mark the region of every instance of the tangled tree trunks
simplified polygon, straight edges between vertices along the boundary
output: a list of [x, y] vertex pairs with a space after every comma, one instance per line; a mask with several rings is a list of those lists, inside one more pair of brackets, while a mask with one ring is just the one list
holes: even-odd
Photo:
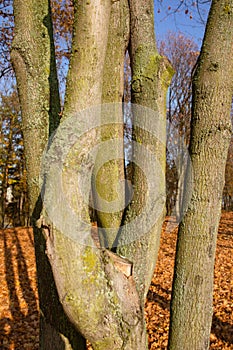
[[[165, 199], [164, 187], [165, 181], [165, 95], [172, 73], [168, 63], [159, 56], [155, 44], [153, 14], [153, 1], [131, 0], [129, 9], [127, 1], [96, 0], [90, 1], [74, 1], [75, 9], [71, 61], [68, 74], [65, 100], [61, 123], [58, 128], [60, 108], [54, 53], [50, 8], [46, 0], [14, 0], [14, 11], [16, 28], [12, 52], [12, 59], [16, 74], [23, 119], [29, 190], [35, 234], [41, 314], [41, 332], [40, 349], [85, 349], [85, 338], [91, 341], [94, 349], [105, 350], [111, 349], [131, 350], [148, 348], [144, 317], [144, 301], [151, 279], [157, 254]], [[150, 152], [152, 160], [155, 156], [161, 170], [158, 179], [158, 192], [151, 205], [159, 208], [158, 220], [154, 221], [146, 235], [139, 235], [129, 242], [123, 230], [118, 237], [119, 252], [123, 257], [107, 250], [106, 246], [112, 247], [121, 221], [121, 211], [115, 216], [98, 214], [98, 223], [108, 229], [114, 220], [114, 234], [107, 236], [108, 244], [103, 243], [100, 249], [94, 243], [89, 215], [89, 204], [87, 200], [91, 190], [91, 175], [95, 164], [95, 152], [89, 156], [90, 150], [95, 149], [96, 140], [115, 139], [122, 135], [122, 128], [97, 128], [102, 122], [104, 107], [101, 103], [121, 101], [123, 93], [124, 54], [128, 43], [128, 30], [129, 10], [131, 25], [131, 56], [133, 75], [133, 102], [147, 109], [147, 116], [152, 118], [145, 132], [143, 128], [134, 128], [134, 140]], [[146, 175], [135, 168], [134, 181], [134, 199], [127, 209], [124, 222], [137, 217], [150, 196], [146, 187]], [[115, 161], [105, 165], [106, 186], [112, 193], [123, 172], [123, 159], [119, 163]], [[122, 111], [116, 109], [109, 124], [122, 123]], [[40, 194], [39, 177], [43, 162], [43, 186]], [[158, 139], [149, 133], [150, 127], [159, 130]], [[84, 186], [81, 180], [85, 170], [88, 175]], [[114, 67], [114, 74], [110, 75], [111, 68], [109, 61]], [[144, 223], [151, 212], [145, 212]], [[56, 129], [55, 135], [49, 141], [49, 136]], [[110, 28], [110, 18], [114, 25]], [[135, 147], [135, 160], [138, 156]]]

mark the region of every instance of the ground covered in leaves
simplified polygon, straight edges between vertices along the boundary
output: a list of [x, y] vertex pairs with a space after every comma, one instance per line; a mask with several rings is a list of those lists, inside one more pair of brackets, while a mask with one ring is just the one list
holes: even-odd
[[[39, 323], [38, 300], [36, 281], [35, 260], [33, 246], [33, 237], [31, 229], [19, 228], [0, 231], [0, 350], [38, 350], [38, 331]], [[223, 214], [219, 231], [217, 246], [217, 255], [215, 267], [214, 296], [214, 311], [210, 349], [233, 349], [233, 233], [233, 212]], [[177, 229], [173, 218], [167, 218], [163, 230], [158, 261], [148, 295], [145, 311], [149, 336], [149, 349], [153, 350], [158, 349], [167, 349], [167, 343], [169, 320], [169, 306], [171, 295], [171, 289]]]

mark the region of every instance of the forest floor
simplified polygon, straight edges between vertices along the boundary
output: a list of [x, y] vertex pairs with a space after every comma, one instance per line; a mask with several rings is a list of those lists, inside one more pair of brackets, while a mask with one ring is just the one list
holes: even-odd
[[[8, 229], [0, 231], [0, 350], [38, 350], [39, 328], [38, 296], [37, 291], [35, 262], [32, 230], [28, 228], [19, 228], [15, 229]], [[214, 286], [214, 312], [211, 336], [211, 344], [210, 349], [226, 350], [233, 349], [233, 212], [223, 213], [218, 236]], [[149, 338], [149, 350], [167, 349], [167, 343], [169, 324], [169, 309], [174, 261], [177, 227], [173, 218], [167, 218], [164, 224], [158, 260], [149, 292], [145, 309]]]

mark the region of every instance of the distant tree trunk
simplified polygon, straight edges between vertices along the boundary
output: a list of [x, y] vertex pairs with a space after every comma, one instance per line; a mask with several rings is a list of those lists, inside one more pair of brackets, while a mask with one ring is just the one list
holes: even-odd
[[218, 226], [221, 211], [222, 193], [224, 185], [224, 172], [231, 135], [231, 128], [230, 113], [233, 89], [233, 1], [213, 0], [209, 16], [202, 48], [193, 80], [193, 103], [191, 127], [191, 142], [189, 150], [191, 159], [186, 180], [185, 197], [187, 208], [179, 228], [172, 297], [169, 343], [169, 350], [200, 350], [209, 349], [209, 341], [212, 317], [212, 307], [213, 285], [215, 252]]
[[5, 166], [4, 165], [3, 174], [2, 186], [1, 195], [1, 228], [4, 228], [5, 223], [6, 207], [7, 188], [8, 176], [8, 167], [7, 162]]
[[55, 130], [59, 123], [60, 104], [54, 52], [52, 25], [50, 17], [50, 8], [47, 0], [14, 0], [15, 34], [12, 48], [11, 57], [16, 75], [21, 108], [27, 171], [27, 179], [30, 203], [30, 213], [34, 227], [35, 246], [39, 294], [40, 306], [40, 350], [58, 350], [85, 349], [85, 341], [77, 332], [68, 320], [62, 308], [57, 292], [49, 261], [45, 253], [45, 240], [41, 229], [36, 226], [36, 221], [40, 218], [42, 207], [39, 179], [42, 156], [47, 144], [49, 135]]
[[7, 188], [8, 174], [8, 166], [7, 164], [4, 166], [3, 173], [2, 187], [1, 192], [1, 225], [0, 227], [3, 228], [4, 228], [5, 223], [6, 207]]
[[9, 163], [10, 155], [12, 151], [12, 142], [13, 132], [12, 128], [14, 117], [13, 115], [11, 120], [10, 118], [9, 132], [8, 139], [7, 151], [6, 149], [7, 155], [5, 161], [5, 163], [3, 169], [2, 189], [1, 198], [1, 228], [4, 228], [5, 222], [6, 211], [7, 201], [7, 193], [8, 183], [9, 167]]

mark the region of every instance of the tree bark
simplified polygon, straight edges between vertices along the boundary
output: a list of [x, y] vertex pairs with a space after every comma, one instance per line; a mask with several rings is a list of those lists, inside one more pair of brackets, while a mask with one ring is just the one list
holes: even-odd
[[[118, 239], [118, 253], [126, 257], [134, 263], [134, 274], [137, 287], [143, 306], [152, 277], [158, 252], [161, 228], [164, 216], [165, 194], [166, 133], [166, 92], [173, 74], [173, 70], [167, 60], [158, 55], [156, 46], [154, 30], [153, 1], [135, 0], [130, 0], [130, 27], [131, 31], [130, 44], [130, 54], [132, 73], [132, 102], [137, 105], [132, 109], [133, 115], [133, 169], [132, 182], [134, 194], [131, 202], [127, 208], [124, 217], [123, 226]], [[152, 194], [150, 176], [156, 174], [157, 189], [155, 197], [151, 198]], [[142, 214], [140, 224], [131, 230], [130, 224]], [[140, 145], [149, 151], [146, 157]], [[156, 166], [160, 167], [160, 172], [156, 171]]]
[[[100, 150], [97, 155], [94, 171], [94, 186], [93, 197], [95, 205], [99, 230], [99, 234], [101, 246], [111, 248], [113, 247], [122, 220], [122, 216], [125, 204], [125, 187], [124, 164], [124, 132], [123, 109], [122, 105], [124, 90], [124, 70], [125, 54], [129, 41], [129, 9], [127, 0], [120, 0], [112, 3], [108, 37], [108, 42], [104, 66], [103, 75], [102, 103], [109, 103], [109, 110], [111, 114], [110, 123], [106, 124], [106, 116], [103, 115], [101, 119], [100, 142]], [[107, 149], [109, 149], [108, 161], [104, 163], [103, 152], [105, 160]], [[117, 203], [118, 210], [114, 210], [112, 204], [115, 200]], [[112, 143], [113, 142], [116, 146], [111, 148], [105, 145]], [[101, 202], [98, 198], [101, 197]]]
[[[88, 212], [88, 204], [83, 198], [82, 188], [74, 184], [75, 179], [80, 177], [84, 169], [92, 169], [95, 159], [88, 156], [89, 151], [95, 144], [96, 131], [92, 130], [88, 133], [79, 132], [82, 126], [90, 125], [94, 129], [94, 123], [90, 121], [92, 114], [88, 114], [87, 107], [94, 106], [91, 110], [98, 119], [101, 115], [101, 107], [97, 107], [102, 100], [102, 93], [103, 73], [107, 46], [108, 32], [111, 4], [110, 0], [100, 1], [96, 0], [91, 2], [76, 2], [73, 44], [73, 50], [68, 77], [66, 97], [62, 122], [48, 151], [48, 171], [46, 175], [45, 197], [46, 209], [50, 215], [45, 215], [45, 222], [42, 216], [40, 222], [44, 229], [44, 234], [46, 238], [46, 251], [51, 264], [61, 302], [69, 318], [76, 328], [91, 342], [94, 349], [144, 349], [146, 342], [144, 329], [143, 314], [131, 271], [127, 276], [117, 267], [122, 259], [125, 264], [125, 260], [104, 249], [97, 249], [91, 235], [91, 227]], [[72, 215], [72, 211], [64, 212], [55, 210], [56, 219], [65, 226], [63, 231], [56, 222], [50, 222], [51, 214], [55, 202], [59, 203], [56, 210], [60, 210], [64, 202], [59, 184], [56, 180], [57, 172], [60, 167], [56, 165], [63, 159], [61, 154], [71, 147], [66, 138], [78, 137], [77, 144], [73, 138], [71, 146], [75, 145], [74, 152], [68, 152], [62, 173], [66, 190], [66, 197], [76, 211], [77, 217], [73, 222], [67, 215]], [[85, 192], [90, 192], [91, 184], [89, 180]]]
[[67, 78], [66, 94], [62, 121], [69, 117], [76, 115], [80, 111], [87, 109], [89, 107], [101, 104], [102, 96], [103, 71], [107, 44], [109, 22], [111, 7], [111, 0], [106, 0], [82, 1], [74, 0], [74, 23], [73, 30], [72, 51], [69, 70]]
[[198, 350], [203, 349], [209, 349], [209, 341], [212, 317], [212, 306], [214, 265], [218, 225], [221, 212], [222, 193], [224, 185], [224, 172], [231, 133], [231, 126], [230, 115], [233, 87], [233, 1], [214, 0], [211, 7], [202, 48], [193, 80], [193, 105], [192, 109], [190, 155], [191, 160], [188, 169], [184, 201], [187, 208], [179, 228], [172, 297], [170, 330], [169, 339], [169, 350], [188, 349]]
[[42, 156], [47, 144], [49, 135], [55, 130], [59, 123], [60, 102], [54, 52], [53, 35], [49, 2], [42, 0], [37, 1], [33, 0], [14, 0], [15, 34], [12, 47], [11, 57], [17, 80], [17, 84], [21, 107], [27, 171], [27, 179], [30, 203], [30, 213], [34, 229], [34, 233], [40, 308], [40, 349], [46, 350], [53, 349], [85, 349], [85, 343], [68, 320], [63, 310], [57, 293], [51, 268], [45, 252], [45, 242], [41, 229], [36, 227], [36, 222], [40, 217], [42, 209], [42, 203], [40, 193], [41, 188], [39, 181]]
[[[84, 2], [86, 1], [74, 1], [74, 19], [71, 60], [67, 78], [67, 83], [63, 115], [61, 121], [63, 122], [71, 118], [75, 117], [80, 125], [90, 125], [86, 135], [83, 135], [79, 141], [80, 147], [76, 150], [77, 158], [77, 162], [82, 162], [81, 158], [88, 158], [88, 155], [98, 142], [100, 138], [100, 132], [98, 127], [93, 129], [93, 127], [86, 119], [91, 119], [90, 113], [95, 113], [95, 121], [97, 126], [101, 125], [101, 110], [100, 106], [102, 101], [103, 73], [107, 46], [109, 22], [111, 10], [111, 0], [105, 0], [102, 2], [98, 0]], [[89, 223], [89, 208], [87, 204], [87, 200], [84, 200], [81, 188], [77, 188], [75, 203], [77, 213], [81, 213], [84, 221]], [[86, 190], [88, 199], [91, 192], [91, 177]], [[66, 178], [72, 181], [68, 167], [66, 170]], [[84, 147], [88, 144], [89, 148]], [[82, 149], [85, 148], [86, 154]], [[96, 152], [93, 157], [96, 158]], [[86, 113], [81, 113], [86, 110]], [[69, 194], [72, 198], [72, 193]], [[92, 172], [93, 168], [89, 171]]]
[[[84, 197], [89, 195], [91, 188], [91, 172], [95, 162], [95, 154], [89, 156], [89, 152], [102, 136], [94, 126], [102, 122], [103, 101], [116, 99], [108, 94], [109, 88], [107, 57], [108, 30], [112, 4], [112, 0], [74, 1], [75, 11], [72, 51], [62, 122], [53, 138], [47, 146], [48, 137], [57, 125], [59, 111], [57, 81], [52, 40], [52, 31], [50, 11], [45, 1], [26, 0], [15, 0], [15, 15], [16, 33], [13, 45], [12, 58], [16, 72], [23, 118], [28, 175], [29, 191], [33, 212], [41, 305], [42, 320], [41, 349], [84, 349], [84, 339], [79, 337], [74, 328], [90, 341], [95, 349], [104, 350], [113, 349], [130, 350], [147, 348], [147, 343], [144, 318], [144, 301], [154, 268], [163, 214], [164, 194], [164, 172], [158, 180], [159, 186], [158, 198], [152, 200], [152, 207], [160, 203], [159, 218], [150, 233], [138, 239], [137, 244], [127, 241], [125, 235], [121, 235], [126, 254], [134, 263], [103, 248], [98, 249], [93, 241], [87, 202]], [[130, 4], [131, 8], [131, 29], [132, 37], [131, 52], [133, 64], [133, 83], [134, 101], [162, 113], [162, 128], [159, 132], [159, 141], [148, 133], [150, 129], [141, 132], [139, 127], [135, 133], [135, 141], [144, 144], [148, 149], [152, 149], [151, 155], [159, 153], [159, 164], [165, 169], [165, 120], [164, 116], [165, 104], [165, 92], [171, 77], [169, 65], [158, 56], [155, 44], [153, 20], [153, 2], [131, 0]], [[135, 185], [135, 195], [138, 203], [143, 204], [145, 186], [144, 177], [139, 174], [134, 178], [143, 184]], [[39, 180], [40, 164], [45, 146], [47, 153], [43, 159], [43, 204], [40, 195]], [[117, 79], [115, 89], [119, 98], [122, 93], [122, 73], [116, 71]], [[132, 203], [130, 217], [137, 217], [140, 208]], [[88, 179], [83, 190], [79, 181], [86, 170]], [[121, 55], [117, 62], [123, 66], [123, 43], [121, 41]], [[161, 121], [156, 119], [148, 127], [161, 126]], [[72, 327], [63, 313], [63, 308], [74, 327]], [[92, 120], [92, 111], [98, 120]], [[62, 210], [67, 204], [67, 211]], [[45, 249], [48, 259], [44, 255]], [[146, 216], [152, 213], [147, 211]]]

